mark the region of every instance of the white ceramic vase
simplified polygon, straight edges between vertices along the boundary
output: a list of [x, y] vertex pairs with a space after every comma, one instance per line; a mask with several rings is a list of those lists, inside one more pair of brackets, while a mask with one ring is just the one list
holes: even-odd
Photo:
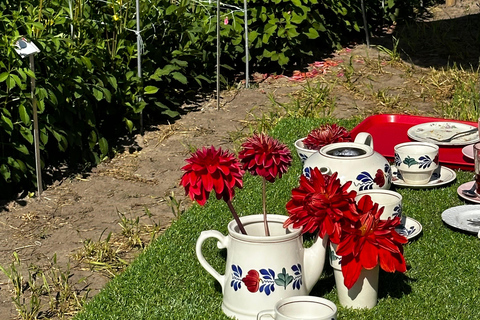
[[362, 270], [358, 279], [352, 288], [348, 289], [344, 283], [344, 278], [341, 267], [341, 256], [336, 255], [335, 252], [336, 245], [330, 244], [330, 252], [329, 259], [334, 271], [334, 275], [339, 301], [342, 306], [350, 308], [359, 309], [365, 308], [370, 309], [377, 305], [378, 293], [379, 265], [370, 270], [362, 269]]
[[[222, 309], [226, 315], [242, 320], [256, 319], [258, 312], [267, 309], [273, 309], [278, 300], [294, 296], [308, 295], [322, 273], [326, 257], [326, 248], [328, 240], [319, 238], [308, 250], [303, 247], [303, 238], [301, 234], [301, 229], [284, 228], [283, 224], [288, 217], [281, 215], [267, 215], [267, 219], [271, 236], [264, 236], [263, 215], [251, 215], [240, 218], [248, 234], [241, 234], [235, 221], [231, 221], [228, 225], [228, 235], [226, 236], [215, 230], [203, 231], [197, 240], [196, 251], [199, 262], [221, 285], [223, 296]], [[227, 253], [225, 274], [221, 274], [208, 263], [202, 253], [202, 243], [209, 238], [214, 238], [218, 240], [217, 246], [221, 249], [226, 247]]]

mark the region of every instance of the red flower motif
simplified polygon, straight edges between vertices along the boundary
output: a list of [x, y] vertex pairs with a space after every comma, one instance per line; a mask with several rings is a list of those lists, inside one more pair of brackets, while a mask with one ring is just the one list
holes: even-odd
[[255, 270], [250, 270], [244, 278], [242, 278], [242, 281], [246, 286], [249, 291], [254, 293], [258, 291], [259, 287], [261, 281], [259, 273]]
[[322, 147], [329, 144], [339, 142], [348, 142], [352, 141], [350, 134], [347, 129], [336, 124], [331, 125], [327, 124], [321, 126], [318, 128], [311, 131], [303, 141], [305, 148], [313, 150], [318, 150]]
[[383, 187], [385, 183], [385, 177], [384, 172], [380, 169], [378, 169], [375, 176], [374, 180], [373, 180], [379, 187]]
[[274, 182], [277, 176], [281, 178], [283, 173], [287, 171], [292, 161], [291, 153], [287, 146], [272, 138], [264, 134], [255, 135], [242, 144], [242, 149], [239, 153], [239, 158], [243, 165], [243, 169], [248, 171], [253, 175], [258, 175], [270, 182]]
[[211, 190], [215, 191], [217, 199], [223, 199], [228, 202], [234, 197], [234, 187], [242, 188], [243, 184], [242, 177], [245, 172], [241, 169], [241, 165], [233, 154], [220, 148], [217, 150], [212, 146], [209, 148], [203, 148], [193, 153], [191, 157], [185, 160], [188, 164], [181, 169], [185, 171], [180, 182], [191, 199], [196, 201], [203, 206], [209, 197]]
[[310, 232], [314, 232], [319, 229], [319, 234], [322, 238], [327, 234], [330, 238], [331, 243], [339, 244], [342, 228], [342, 223], [347, 219], [355, 221], [357, 219], [355, 207], [355, 201], [356, 191], [347, 191], [352, 182], [350, 181], [342, 185], [341, 184], [336, 172], [330, 176], [322, 174], [318, 168], [313, 168], [310, 179], [308, 179], [303, 174], [300, 178], [300, 188], [292, 189], [292, 199], [287, 203], [286, 208], [289, 214], [289, 218], [284, 222], [284, 227], [291, 225], [295, 228], [303, 227], [302, 233]]
[[379, 208], [378, 203], [373, 203], [370, 196], [363, 196], [357, 204], [357, 211], [359, 215], [359, 219], [343, 226], [343, 231], [341, 239], [336, 251], [337, 255], [342, 256], [341, 266], [344, 277], [344, 283], [347, 288], [351, 288], [358, 279], [362, 268], [369, 270], [374, 268], [379, 264], [384, 271], [391, 272], [399, 271], [406, 272], [406, 266], [403, 254], [403, 249], [402, 245], [408, 242], [407, 238], [398, 234], [394, 229], [400, 222], [400, 217], [395, 217], [394, 219], [380, 220], [380, 217], [383, 212], [383, 207]]

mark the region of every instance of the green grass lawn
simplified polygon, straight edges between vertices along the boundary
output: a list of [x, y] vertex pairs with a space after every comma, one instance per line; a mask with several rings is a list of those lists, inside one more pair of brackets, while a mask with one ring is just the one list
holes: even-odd
[[[455, 192], [459, 185], [472, 179], [472, 173], [459, 171], [456, 181], [444, 187], [431, 189], [396, 188], [403, 195], [403, 214], [419, 221], [424, 229], [420, 237], [405, 246], [404, 254], [408, 269], [405, 274], [392, 274], [381, 272], [380, 276], [378, 305], [370, 310], [354, 310], [342, 308], [338, 302], [332, 271], [328, 264], [311, 294], [324, 297], [336, 303], [338, 307], [338, 319], [477, 319], [480, 311], [480, 241], [476, 236], [452, 230], [443, 224], [440, 213], [451, 207], [466, 204]], [[214, 229], [226, 234], [226, 225], [231, 219], [226, 204], [212, 197], [205, 207], [194, 206], [188, 210], [121, 275], [111, 281], [74, 319], [228, 319], [221, 311], [222, 295], [220, 285], [198, 263], [195, 253], [195, 242], [201, 231]], [[291, 189], [297, 186], [301, 165], [293, 146], [295, 140], [307, 134], [309, 130], [328, 120], [297, 119], [285, 118], [275, 127], [271, 135], [290, 145], [294, 158], [294, 163], [289, 172], [280, 180], [267, 186], [268, 208], [269, 213], [286, 214], [285, 205], [290, 197]], [[233, 205], [241, 215], [261, 213], [261, 183], [259, 179], [246, 175], [244, 189], [238, 191]], [[204, 254], [209, 262], [222, 273], [225, 267], [225, 253], [216, 249], [216, 242], [212, 239], [204, 243]], [[337, 120], [339, 124], [351, 129], [358, 123], [354, 120]]]

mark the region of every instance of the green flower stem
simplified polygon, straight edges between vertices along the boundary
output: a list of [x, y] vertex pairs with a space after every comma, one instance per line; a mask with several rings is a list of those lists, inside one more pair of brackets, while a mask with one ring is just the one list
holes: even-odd
[[269, 228], [268, 225], [267, 220], [266, 201], [266, 180], [267, 179], [263, 178], [263, 188], [262, 193], [263, 209], [263, 213], [265, 233], [266, 236], [270, 236]]
[[236, 221], [239, 228], [242, 233], [246, 235], [247, 233], [243, 225], [240, 220], [238, 215], [233, 206], [230, 200], [226, 201], [226, 202], [230, 210], [235, 221]]

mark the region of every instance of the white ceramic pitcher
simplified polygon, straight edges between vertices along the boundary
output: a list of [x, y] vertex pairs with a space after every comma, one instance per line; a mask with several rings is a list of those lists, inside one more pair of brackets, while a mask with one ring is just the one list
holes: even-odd
[[[314, 244], [308, 249], [304, 249], [301, 229], [284, 228], [283, 224], [288, 217], [281, 215], [267, 215], [271, 236], [264, 236], [263, 215], [251, 215], [240, 218], [248, 234], [241, 234], [235, 221], [231, 221], [228, 225], [228, 233], [227, 237], [215, 230], [203, 231], [197, 240], [196, 251], [199, 262], [220, 284], [222, 288], [223, 298], [222, 309], [226, 315], [235, 317], [240, 320], [256, 319], [257, 312], [267, 309], [272, 309], [278, 300], [292, 296], [307, 295], [316, 283], [323, 270], [328, 239], [317, 238]], [[202, 252], [202, 243], [209, 238], [217, 238], [217, 245], [219, 249], [227, 248], [226, 269], [223, 275], [216, 271], [205, 259]]]

